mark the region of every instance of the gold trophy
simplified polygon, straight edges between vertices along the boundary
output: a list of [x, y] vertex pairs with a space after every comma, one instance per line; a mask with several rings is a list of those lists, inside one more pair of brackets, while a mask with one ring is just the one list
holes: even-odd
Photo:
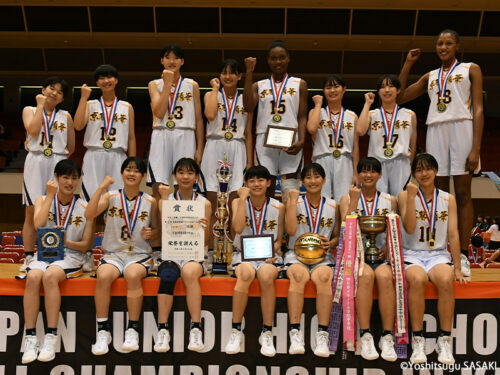
[[301, 262], [307, 265], [314, 265], [320, 263], [324, 260], [326, 256], [326, 252], [323, 248], [321, 237], [317, 234], [308, 232], [303, 234], [298, 237], [295, 243], [294, 247], [294, 251], [297, 259]]
[[232, 242], [229, 237], [228, 232], [228, 224], [229, 220], [227, 187], [232, 176], [231, 167], [231, 163], [228, 162], [226, 154], [224, 154], [224, 161], [218, 161], [219, 167], [216, 172], [219, 183], [219, 190], [217, 198], [217, 210], [215, 214], [216, 218], [216, 222], [213, 229], [214, 239], [212, 274], [228, 274], [228, 264], [231, 264], [232, 254]]
[[368, 238], [365, 248], [365, 259], [367, 263], [371, 264], [375, 264], [380, 262], [379, 255], [379, 250], [376, 246], [376, 236], [386, 230], [386, 216], [378, 215], [374, 216], [359, 216], [358, 219], [361, 232], [365, 234]]

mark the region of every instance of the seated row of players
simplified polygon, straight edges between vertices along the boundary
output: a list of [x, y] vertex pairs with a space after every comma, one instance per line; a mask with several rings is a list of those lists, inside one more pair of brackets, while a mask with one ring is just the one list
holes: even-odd
[[[316, 303], [318, 322], [314, 351], [317, 356], [328, 357], [330, 353], [328, 328], [332, 302], [332, 281], [335, 263], [332, 252], [338, 244], [340, 222], [350, 213], [374, 215], [400, 211], [403, 225], [403, 250], [409, 289], [410, 314], [413, 332], [411, 362], [416, 363], [426, 362], [422, 325], [425, 308], [424, 291], [430, 278], [439, 293], [438, 308], [441, 330], [436, 349], [440, 363], [453, 364], [451, 329], [454, 310], [453, 280], [463, 281], [460, 260], [456, 204], [453, 196], [435, 188], [434, 182], [439, 165], [430, 154], [419, 154], [410, 167], [419, 186], [409, 183], [406, 191], [400, 193], [398, 199], [377, 190], [376, 185], [383, 174], [380, 162], [374, 158], [361, 159], [357, 167], [361, 189], [353, 185], [348, 194], [343, 196], [340, 205], [320, 193], [327, 178], [323, 167], [315, 162], [306, 166], [300, 175], [307, 194], [300, 196], [298, 190], [292, 190], [286, 205], [266, 196], [266, 190], [271, 186], [271, 174], [262, 166], [250, 167], [245, 175], [245, 187], [240, 188], [232, 206], [232, 229], [235, 234], [233, 265], [236, 271], [237, 280], [234, 291], [232, 332], [226, 346], [227, 354], [238, 353], [243, 342], [242, 321], [247, 302], [250, 284], [256, 276], [262, 289], [262, 332], [260, 336], [261, 353], [266, 356], [275, 356], [272, 331], [275, 306], [274, 281], [278, 275], [277, 266], [284, 229], [290, 237], [284, 260], [289, 280], [288, 307], [290, 326], [290, 354], [305, 353], [304, 337], [300, 327], [305, 285], [310, 280], [315, 284], [317, 292]], [[92, 351], [96, 356], [106, 354], [111, 340], [108, 318], [111, 285], [120, 275], [126, 279], [129, 320], [122, 349], [127, 352], [139, 350], [139, 321], [143, 298], [142, 279], [147, 276], [152, 260], [152, 241], [158, 240], [158, 206], [154, 198], [138, 189], [147, 167], [140, 159], [132, 157], [125, 160], [121, 168], [124, 189], [103, 192], [115, 181], [107, 175], [88, 204], [73, 195], [81, 171], [73, 161], [63, 160], [56, 165], [55, 176], [60, 189], [52, 182], [47, 183], [48, 195], [38, 199], [35, 205], [35, 222], [37, 226], [65, 226], [65, 261], [50, 264], [35, 260], [28, 268], [25, 302], [26, 337], [23, 363], [52, 360], [55, 356], [57, 337], [57, 318], [60, 305], [59, 282], [76, 274], [83, 264], [82, 253], [90, 247], [93, 219], [103, 211], [108, 211], [103, 242], [104, 255], [98, 268], [95, 297], [98, 332]], [[186, 298], [192, 322], [190, 331], [188, 350], [203, 351], [200, 277], [205, 273], [204, 264], [193, 261], [174, 262], [164, 259], [159, 268], [160, 285], [158, 292], [158, 333], [153, 350], [159, 352], [169, 351], [168, 319], [172, 305], [175, 283], [180, 276], [186, 285]], [[361, 330], [361, 356], [369, 361], [378, 358], [370, 328], [373, 286], [375, 279], [379, 290], [379, 305], [384, 330], [379, 343], [382, 358], [389, 361], [397, 360], [392, 332], [394, 324], [395, 300], [391, 269], [385, 261], [371, 269], [367, 266], [360, 277], [356, 298], [357, 312]], [[161, 199], [206, 200], [193, 192], [193, 187], [200, 171], [194, 159], [183, 158], [175, 165], [174, 174], [180, 189], [169, 196], [166, 188], [160, 188]], [[275, 239], [275, 258], [264, 261], [245, 262], [241, 260], [240, 235], [273, 234]], [[320, 234], [327, 255], [322, 263], [310, 267], [298, 261], [293, 250], [296, 238], [307, 232]], [[46, 303], [48, 327], [41, 352], [34, 328], [39, 307], [39, 291], [42, 284], [51, 289], [47, 296], [51, 303]], [[200, 219], [207, 240], [211, 205], [206, 201], [205, 216]], [[380, 247], [385, 250], [385, 234], [380, 234], [377, 240]], [[449, 241], [452, 257], [447, 251]], [[384, 250], [382, 256], [388, 259]]]

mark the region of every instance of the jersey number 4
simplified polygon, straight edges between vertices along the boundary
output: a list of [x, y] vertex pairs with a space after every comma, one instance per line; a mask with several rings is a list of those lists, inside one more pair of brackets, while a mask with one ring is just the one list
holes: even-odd
[[222, 118], [222, 123], [223, 123], [222, 127], [222, 131], [226, 131], [230, 128], [233, 133], [236, 133], [237, 131], [237, 119], [233, 119], [230, 126], [228, 127], [227, 124], [227, 120], [224, 116], [224, 118]]

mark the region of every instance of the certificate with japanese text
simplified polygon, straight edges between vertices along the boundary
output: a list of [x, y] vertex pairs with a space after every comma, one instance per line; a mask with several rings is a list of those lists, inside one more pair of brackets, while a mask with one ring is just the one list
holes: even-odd
[[168, 260], [178, 261], [185, 260], [204, 261], [204, 229], [198, 221], [205, 216], [205, 202], [189, 200], [164, 200], [162, 206], [162, 253], [161, 257], [163, 261]]

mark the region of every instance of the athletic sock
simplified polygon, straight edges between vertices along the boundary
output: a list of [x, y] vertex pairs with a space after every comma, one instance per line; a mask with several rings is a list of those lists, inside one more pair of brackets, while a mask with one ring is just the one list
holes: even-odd
[[423, 331], [421, 330], [418, 331], [413, 331], [412, 334], [414, 337], [423, 337]]
[[190, 330], [191, 329], [197, 328], [201, 330], [201, 322], [191, 322]]
[[263, 324], [262, 331], [263, 332], [272, 331], [272, 326], [264, 325]]
[[360, 329], [360, 337], [361, 337], [366, 333], [370, 333], [371, 335], [371, 329], [369, 328], [365, 329]]
[[382, 337], [387, 335], [390, 334], [392, 335], [392, 331], [388, 330], [383, 330], [382, 335]]
[[51, 334], [55, 336], [57, 336], [57, 328], [48, 327], [46, 330], [46, 334]]
[[26, 329], [26, 336], [36, 336], [36, 328], [31, 328], [33, 329]]
[[98, 331], [104, 330], [109, 332], [110, 330], [110, 328], [108, 318], [99, 318], [97, 319]]
[[169, 330], [168, 329], [168, 323], [159, 323], [158, 326], [158, 330], [165, 329]]
[[130, 321], [128, 321], [128, 325], [127, 329], [135, 329], [133, 330], [138, 331], [139, 325], [139, 321], [128, 320]]
[[442, 330], [440, 332], [440, 336], [439, 334], [440, 337], [445, 336], [451, 336], [451, 332]]
[[318, 332], [324, 332], [322, 331], [327, 332], [328, 330], [328, 326], [324, 325], [318, 325]]
[[291, 330], [295, 329], [300, 330], [300, 323], [295, 323], [297, 324], [290, 324], [290, 330]]
[[241, 329], [242, 323], [240, 322], [233, 322], [232, 325], [232, 329], [237, 329], [235, 330], [241, 331]]

